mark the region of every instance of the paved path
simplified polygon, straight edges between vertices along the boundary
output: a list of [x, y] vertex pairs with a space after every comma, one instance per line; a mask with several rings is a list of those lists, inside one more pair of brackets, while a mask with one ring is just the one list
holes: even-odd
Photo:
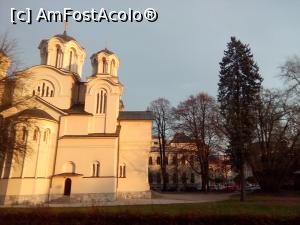
[[[146, 205], [167, 204], [190, 203], [215, 202], [229, 199], [232, 193], [210, 193], [206, 194], [202, 193], [164, 193], [152, 192], [152, 199], [137, 199], [119, 200], [111, 202], [105, 202], [94, 204], [89, 203], [85, 204], [81, 203], [58, 203], [46, 204], [41, 207], [79, 207], [100, 206], [110, 206], [133, 205]], [[27, 205], [14, 205], [13, 207], [31, 207]], [[3, 207], [5, 206], [0, 206], [0, 208]]]
[[[146, 205], [167, 204], [190, 203], [215, 202], [229, 199], [232, 194], [233, 193], [227, 194], [229, 193], [210, 193], [206, 194], [200, 193], [163, 193], [153, 192], [152, 197], [152, 199], [137, 199], [119, 200], [111, 202], [104, 202], [96, 205], [99, 206], [109, 206], [132, 205]], [[81, 204], [74, 203], [70, 204], [51, 204], [48, 206], [53, 207], [71, 207], [94, 206], [91, 204], [87, 204], [83, 205]]]

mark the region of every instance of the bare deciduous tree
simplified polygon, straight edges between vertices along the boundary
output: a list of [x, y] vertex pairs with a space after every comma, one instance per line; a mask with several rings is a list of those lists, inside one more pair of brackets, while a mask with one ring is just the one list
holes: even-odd
[[[17, 56], [17, 42], [13, 39], [11, 39], [7, 33], [0, 37], [0, 176], [3, 167], [4, 159], [11, 158], [15, 160], [19, 161], [20, 157], [29, 151], [29, 146], [27, 146], [25, 141], [21, 139], [17, 141], [15, 126], [18, 124], [25, 124], [28, 126], [30, 125], [28, 119], [20, 117], [8, 117], [4, 118], [1, 114], [1, 112], [7, 108], [12, 107], [18, 107], [18, 104], [31, 97], [23, 94], [24, 91], [28, 85], [26, 85], [30, 80], [29, 72], [26, 71], [16, 72], [17, 68], [20, 66], [20, 62]], [[27, 108], [31, 106], [27, 104]], [[27, 103], [23, 103], [23, 105]]]
[[250, 167], [251, 166], [254, 176], [264, 191], [278, 191], [290, 172], [291, 172], [291, 169], [300, 157], [299, 140], [300, 142], [300, 115], [299, 106], [293, 102], [290, 102], [290, 97], [289, 93], [276, 90], [275, 91], [265, 90], [261, 95], [260, 105], [259, 103], [256, 110], [257, 120], [254, 144], [252, 146], [247, 156]]
[[170, 134], [171, 129], [172, 119], [171, 107], [170, 103], [167, 99], [163, 98], [158, 98], [158, 99], [151, 102], [150, 105], [147, 110], [149, 110], [153, 112], [154, 116], [154, 133], [157, 135], [159, 143], [160, 159], [161, 173], [162, 171], [163, 191], [167, 190], [166, 189], [166, 182], [167, 178], [166, 167], [167, 163], [166, 152], [167, 141]]
[[299, 97], [300, 91], [300, 58], [297, 56], [295, 56], [287, 60], [283, 66], [281, 66], [281, 73], [280, 77], [284, 79], [288, 84], [288, 91], [291, 92], [296, 92], [298, 95]]
[[219, 117], [218, 108], [216, 102], [214, 98], [204, 93], [201, 93], [195, 96], [191, 96], [186, 100], [180, 103], [175, 110], [175, 116], [176, 120], [175, 129], [180, 131], [184, 133], [189, 137], [191, 141], [186, 148], [190, 150], [189, 154], [194, 155], [197, 163], [190, 163], [192, 169], [197, 173], [201, 175], [202, 183], [202, 190], [206, 192], [209, 188], [209, 157], [212, 151], [219, 149], [219, 146], [221, 138], [221, 133], [218, 127], [219, 121]]

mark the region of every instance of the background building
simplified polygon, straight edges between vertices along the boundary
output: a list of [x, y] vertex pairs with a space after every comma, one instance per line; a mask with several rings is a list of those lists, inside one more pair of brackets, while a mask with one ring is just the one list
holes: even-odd
[[[201, 175], [195, 171], [200, 171], [197, 160], [193, 151], [190, 139], [182, 133], [177, 133], [167, 146], [166, 151], [166, 158], [167, 186], [167, 191], [194, 191], [201, 190]], [[230, 165], [226, 164], [226, 157], [222, 154], [215, 154], [209, 157], [210, 186], [212, 190], [224, 185], [229, 185], [233, 183], [233, 178], [235, 175], [231, 169]], [[158, 141], [157, 137], [153, 137], [151, 151], [149, 157], [149, 182], [152, 190], [162, 190], [163, 185], [162, 182], [162, 176], [160, 164], [161, 160]]]

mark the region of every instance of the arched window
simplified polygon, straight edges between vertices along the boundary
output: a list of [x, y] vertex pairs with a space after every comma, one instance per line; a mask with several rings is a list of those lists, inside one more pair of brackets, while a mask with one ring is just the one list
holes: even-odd
[[70, 52], [69, 63], [69, 71], [77, 73], [77, 55], [75, 49], [72, 48]]
[[110, 73], [111, 75], [115, 75], [115, 61], [114, 58], [111, 62], [110, 67]]
[[120, 172], [119, 170], [120, 174], [119, 176], [123, 178], [127, 177], [126, 176], [126, 166], [124, 163], [120, 165]]
[[72, 63], [73, 52], [71, 49], [70, 53], [69, 62], [69, 71], [71, 71]]
[[50, 81], [46, 80], [42, 80], [38, 82], [36, 90], [33, 90], [33, 95], [37, 95], [41, 97], [54, 97], [54, 86]]
[[158, 156], [156, 160], [156, 164], [159, 165], [161, 164], [161, 158]]
[[75, 163], [71, 161], [64, 163], [62, 171], [64, 173], [75, 173], [75, 168], [76, 170]]
[[150, 155], [149, 160], [149, 165], [152, 165], [153, 163], [152, 157]]
[[102, 114], [106, 113], [107, 103], [107, 94], [106, 90], [102, 89], [96, 94], [96, 114]]
[[39, 129], [37, 128], [34, 129], [33, 137], [33, 141], [37, 141], [39, 137]]
[[22, 138], [21, 136], [22, 140], [23, 141], [25, 142], [27, 140], [27, 136], [28, 134], [27, 130], [25, 126], [23, 126], [22, 129]]
[[50, 134], [50, 130], [48, 129], [47, 128], [44, 132], [43, 136], [43, 140], [46, 144], [48, 142]]
[[100, 163], [97, 161], [95, 161], [92, 166], [92, 176], [95, 177], [99, 177], [100, 175]]
[[41, 57], [42, 61], [41, 64], [47, 64], [48, 54], [47, 49], [48, 48], [44, 47], [41, 52]]
[[62, 68], [63, 62], [63, 53], [61, 48], [58, 44], [56, 47], [56, 56], [55, 67], [60, 68]]
[[93, 74], [97, 74], [98, 72], [98, 61], [95, 57], [93, 60]]
[[103, 68], [102, 72], [105, 74], [108, 72], [107, 69], [108, 66], [107, 61], [105, 57], [103, 57], [102, 60]]

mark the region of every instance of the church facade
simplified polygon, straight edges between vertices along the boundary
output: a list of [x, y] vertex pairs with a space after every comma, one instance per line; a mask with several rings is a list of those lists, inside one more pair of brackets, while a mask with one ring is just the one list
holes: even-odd
[[[14, 138], [15, 142], [10, 148], [17, 148], [20, 142], [25, 147], [26, 151], [7, 151], [5, 157], [0, 158], [0, 204], [18, 204], [22, 203], [35, 204], [50, 202], [69, 201], [83, 203], [110, 201], [132, 198], [150, 198], [150, 190], [148, 182], [148, 156], [151, 148], [152, 126], [152, 113], [145, 111], [125, 111], [121, 98], [123, 91], [123, 87], [118, 77], [119, 59], [116, 54], [106, 49], [100, 51], [90, 56], [92, 67], [92, 75], [87, 77], [85, 82], [82, 78], [82, 69], [86, 54], [85, 49], [73, 38], [64, 33], [42, 41], [39, 46], [41, 60], [41, 64], [16, 73], [16, 78], [22, 85], [14, 85], [14, 89], [5, 90], [11, 94], [9, 98], [2, 96], [0, 115], [1, 122], [10, 120], [7, 131], [9, 136]], [[5, 79], [5, 72], [1, 71], [0, 76]]]

